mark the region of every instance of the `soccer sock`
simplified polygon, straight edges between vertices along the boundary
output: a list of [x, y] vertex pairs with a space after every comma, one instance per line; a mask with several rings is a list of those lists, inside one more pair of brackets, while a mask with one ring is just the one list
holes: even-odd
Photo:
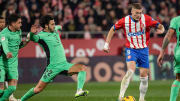
[[1, 98], [0, 97], [0, 101], [4, 101], [8, 99], [11, 94], [16, 90], [16, 86], [8, 86], [8, 88], [4, 90], [4, 92]]
[[5, 90], [0, 89], [0, 97], [1, 97], [4, 91]]
[[121, 84], [120, 92], [119, 97], [119, 99], [124, 97], [125, 91], [126, 93], [126, 90], [128, 87], [130, 80], [132, 77], [134, 73], [133, 70], [129, 69], [126, 74], [123, 78]]
[[176, 101], [178, 94], [180, 86], [180, 81], [175, 80], [173, 83], [171, 88], [170, 101]]
[[6, 80], [5, 83], [6, 88], [8, 88], [8, 82]]
[[86, 72], [84, 71], [80, 71], [78, 74], [78, 78], [77, 76], [78, 79], [77, 90], [81, 90], [82, 89], [86, 79]]
[[21, 96], [21, 101], [25, 101], [35, 95], [37, 93], [34, 93], [34, 88], [31, 88], [22, 98]]
[[[5, 83], [6, 88], [8, 88], [8, 82], [6, 80]], [[10, 96], [10, 97], [14, 97], [13, 92]]]
[[143, 100], [144, 100], [144, 98], [146, 94], [148, 87], [148, 76], [146, 77], [140, 77], [140, 88], [139, 86], [140, 94], [140, 99]]

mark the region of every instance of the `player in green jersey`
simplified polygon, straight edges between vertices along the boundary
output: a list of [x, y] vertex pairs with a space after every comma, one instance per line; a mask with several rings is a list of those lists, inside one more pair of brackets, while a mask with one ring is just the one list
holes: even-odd
[[0, 78], [1, 86], [5, 86], [3, 85], [6, 79], [8, 82], [8, 88], [4, 89], [6, 90], [0, 89], [0, 95], [1, 93], [0, 100], [0, 101], [4, 101], [8, 99], [9, 97], [16, 89], [18, 78], [18, 53], [19, 49], [25, 46], [28, 42], [26, 41], [21, 42], [21, 30], [20, 28], [22, 24], [21, 23], [21, 17], [15, 14], [11, 14], [7, 19], [7, 27], [2, 30], [0, 35], [1, 39], [1, 44], [3, 52], [0, 57]]
[[47, 66], [45, 71], [42, 77], [36, 86], [32, 88], [22, 97], [21, 96], [21, 101], [25, 101], [29, 99], [31, 97], [41, 92], [57, 75], [62, 74], [63, 74], [67, 76], [71, 76], [75, 74], [78, 74], [77, 79], [77, 91], [75, 95], [76, 98], [80, 96], [84, 96], [88, 94], [88, 91], [84, 90], [82, 90], [85, 82], [86, 76], [86, 66], [85, 66], [81, 64], [72, 64], [67, 62], [63, 46], [61, 42], [61, 40], [57, 31], [58, 28], [55, 24], [54, 18], [49, 15], [45, 15], [47, 16], [43, 16], [40, 20], [40, 24], [42, 28], [43, 26], [43, 30], [36, 35], [37, 34], [34, 34], [37, 30], [36, 26], [32, 26], [32, 30], [30, 33], [30, 39], [35, 42], [39, 43], [40, 45], [46, 53], [47, 59]]
[[[5, 27], [5, 19], [2, 17], [0, 17], [0, 33]], [[16, 101], [17, 100], [12, 93], [10, 97], [9, 96], [9, 101]], [[4, 90], [4, 83], [0, 83], [0, 89], [3, 90]], [[8, 82], [6, 80], [5, 83], [6, 88], [8, 88]], [[0, 55], [1, 55], [3, 51], [2, 50], [2, 46], [0, 50]], [[1, 43], [0, 45], [1, 47]], [[2, 61], [1, 60], [1, 62], [2, 62]]]
[[176, 34], [177, 38], [177, 44], [174, 51], [174, 71], [176, 74], [176, 80], [174, 80], [174, 81], [171, 88], [170, 101], [176, 101], [178, 94], [180, 86], [180, 16], [179, 16], [177, 17], [176, 17], [171, 20], [170, 27], [163, 41], [162, 47], [162, 51], [161, 49], [160, 54], [157, 60], [158, 65], [161, 66], [162, 64], [163, 59], [165, 52], [165, 50], [171, 39], [174, 34]]

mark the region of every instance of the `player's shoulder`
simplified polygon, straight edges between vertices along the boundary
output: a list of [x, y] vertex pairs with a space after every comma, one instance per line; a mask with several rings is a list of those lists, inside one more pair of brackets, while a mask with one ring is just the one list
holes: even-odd
[[145, 17], [145, 19], [151, 19], [153, 18], [149, 15], [147, 14], [143, 14], [141, 15]]
[[5, 33], [9, 32], [9, 31], [8, 27], [5, 27], [1, 32], [1, 33]]
[[[170, 20], [178, 23], [180, 20], [180, 16], [178, 16], [173, 18]], [[178, 21], [177, 22], [177, 20], [178, 20]]]

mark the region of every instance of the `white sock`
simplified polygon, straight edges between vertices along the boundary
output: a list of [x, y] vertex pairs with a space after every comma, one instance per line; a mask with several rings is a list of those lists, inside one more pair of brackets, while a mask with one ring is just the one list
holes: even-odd
[[140, 77], [140, 88], [139, 86], [140, 94], [140, 98], [138, 99], [144, 100], [144, 98], [146, 94], [148, 87], [148, 76], [146, 77]]
[[134, 71], [130, 69], [126, 72], [126, 73], [122, 80], [121, 85], [120, 92], [119, 96], [119, 100], [123, 100], [121, 99], [120, 98], [123, 98], [127, 88], [128, 88], [130, 80], [132, 77], [134, 73]]
[[8, 88], [8, 82], [6, 80], [5, 83], [6, 88]]

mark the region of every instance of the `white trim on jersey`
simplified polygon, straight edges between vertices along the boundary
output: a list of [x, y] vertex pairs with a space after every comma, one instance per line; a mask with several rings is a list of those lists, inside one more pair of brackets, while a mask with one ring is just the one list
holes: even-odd
[[143, 29], [145, 33], [143, 35], [143, 42], [144, 48], [147, 47], [146, 42], [146, 28], [145, 30], [146, 27], [145, 18], [144, 14], [142, 14], [141, 19], [143, 26], [144, 26]]
[[135, 48], [132, 43], [131, 40], [132, 39], [128, 36], [129, 30], [129, 18], [131, 17], [127, 16], [125, 18], [125, 26], [126, 36], [130, 44], [130, 48]]

